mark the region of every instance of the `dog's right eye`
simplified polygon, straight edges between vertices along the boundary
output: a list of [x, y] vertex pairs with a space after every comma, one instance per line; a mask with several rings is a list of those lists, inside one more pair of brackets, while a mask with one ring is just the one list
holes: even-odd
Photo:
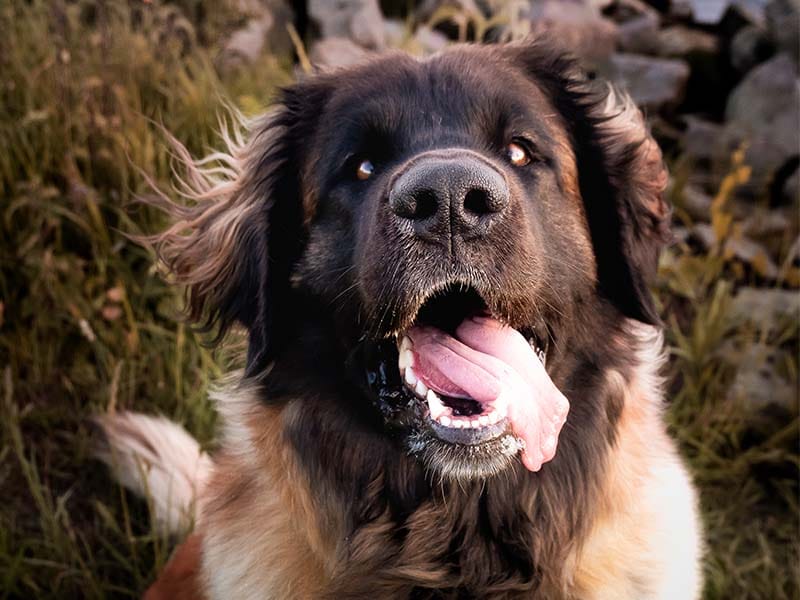
[[356, 175], [358, 179], [363, 181], [367, 179], [373, 174], [374, 170], [374, 166], [371, 161], [367, 160], [362, 160], [359, 164], [356, 171]]

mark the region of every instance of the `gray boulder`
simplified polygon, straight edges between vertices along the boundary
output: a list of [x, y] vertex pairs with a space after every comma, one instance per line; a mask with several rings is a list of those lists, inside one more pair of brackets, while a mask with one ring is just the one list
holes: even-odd
[[731, 4], [731, 0], [688, 0], [687, 4], [689, 5], [694, 22], [704, 25], [715, 25], [720, 22]]
[[540, 0], [531, 3], [530, 9], [522, 15], [530, 21], [532, 36], [545, 35], [557, 40], [566, 48], [590, 64], [601, 64], [608, 60], [616, 48], [618, 39], [618, 28], [616, 24], [603, 16], [598, 5], [590, 0]]
[[350, 66], [366, 60], [370, 56], [370, 52], [347, 38], [341, 37], [332, 37], [316, 41], [312, 46], [309, 54], [309, 58], [312, 64], [324, 70], [327, 70]]
[[723, 151], [728, 153], [743, 143], [747, 145], [746, 162], [752, 167], [753, 172], [749, 189], [758, 195], [769, 182], [777, 170], [800, 153], [800, 80], [798, 80], [797, 65], [786, 53], [782, 53], [751, 70], [729, 97], [726, 109], [727, 121], [723, 135]]
[[800, 51], [800, 3], [795, 0], [771, 0], [765, 9], [767, 28], [776, 45], [790, 56], [796, 60]]
[[365, 48], [376, 49], [381, 49], [385, 47], [385, 41], [384, 20], [377, 0], [309, 0], [308, 5], [309, 17], [319, 30], [321, 38], [346, 38]]
[[655, 43], [658, 55], [666, 57], [685, 57], [692, 54], [717, 54], [719, 45], [717, 36], [697, 29], [692, 29], [682, 25], [673, 25], [656, 32]]
[[653, 110], [677, 105], [682, 100], [689, 75], [689, 66], [681, 60], [658, 58], [632, 54], [619, 53], [613, 55], [609, 62], [607, 74], [611, 79], [629, 92], [636, 103], [640, 106]]
[[709, 121], [695, 115], [686, 115], [682, 118], [686, 128], [681, 140], [681, 148], [687, 156], [695, 161], [713, 161], [718, 154], [717, 148], [722, 136], [723, 126]]
[[764, 28], [754, 25], [747, 25], [739, 30], [732, 39], [730, 45], [730, 58], [732, 66], [741, 73], [745, 73], [772, 53], [772, 44], [767, 33]]
[[618, 47], [625, 52], [640, 53], [655, 53], [657, 49], [660, 23], [660, 17], [658, 12], [640, 0], [622, 0], [615, 3], [615, 10], [612, 16], [618, 27]]

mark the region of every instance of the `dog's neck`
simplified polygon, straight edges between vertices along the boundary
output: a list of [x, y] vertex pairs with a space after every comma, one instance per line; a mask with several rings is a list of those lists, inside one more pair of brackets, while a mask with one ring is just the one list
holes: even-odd
[[[573, 405], [555, 459], [537, 473], [530, 473], [518, 464], [491, 479], [458, 483], [426, 472], [421, 464], [407, 452], [401, 440], [385, 435], [378, 412], [371, 409], [363, 391], [346, 376], [341, 350], [325, 344], [326, 336], [298, 335], [294, 350], [275, 364], [266, 382], [263, 399], [270, 404], [286, 404], [285, 436], [325, 518], [341, 520], [344, 533], [334, 552], [346, 565], [348, 576], [341, 584], [342, 597], [357, 597], [380, 585], [398, 592], [410, 592], [433, 577], [439, 589], [472, 589], [488, 595], [496, 589], [531, 590], [548, 583], [566, 559], [565, 552], [581, 540], [592, 523], [598, 491], [605, 472], [605, 458], [614, 441], [615, 424], [624, 402], [624, 391], [608, 382], [608, 373], [634, 378], [638, 362], [634, 337], [617, 330], [618, 343], [607, 346], [605, 356], [573, 355], [554, 367], [555, 376]], [[503, 583], [496, 580], [496, 573], [506, 573]], [[576, 340], [576, 347], [593, 347]], [[302, 380], [303, 390], [292, 387]]]

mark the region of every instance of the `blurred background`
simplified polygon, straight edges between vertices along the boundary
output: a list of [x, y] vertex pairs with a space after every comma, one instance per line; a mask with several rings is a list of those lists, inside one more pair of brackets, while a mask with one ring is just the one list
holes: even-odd
[[313, 64], [340, 67], [391, 47], [426, 56], [459, 41], [499, 42], [550, 32], [584, 60], [588, 71], [626, 87], [645, 110], [670, 165], [675, 241], [663, 257], [655, 291], [667, 327], [669, 423], [699, 485], [708, 538], [706, 598], [800, 599], [798, 540], [798, 317], [800, 313], [800, 239], [798, 235], [799, 1], [793, 0], [426, 0], [422, 2], [362, 0], [4, 0], [0, 10], [0, 598], [137, 598], [167, 559], [174, 542], [150, 527], [147, 504], [125, 494], [90, 457], [92, 434], [86, 417], [99, 411], [126, 408], [161, 413], [179, 421], [207, 444], [212, 442], [216, 416], [207, 398], [208, 385], [239, 362], [242, 339], [234, 333], [222, 349], [212, 350], [180, 319], [181, 295], [160, 280], [151, 255], [126, 236], [159, 229], [163, 217], [132, 202], [151, 179], [168, 187], [172, 162], [164, 131], [171, 132], [197, 156], [214, 149], [228, 102], [249, 115], [265, 110], [277, 87], [305, 75]]

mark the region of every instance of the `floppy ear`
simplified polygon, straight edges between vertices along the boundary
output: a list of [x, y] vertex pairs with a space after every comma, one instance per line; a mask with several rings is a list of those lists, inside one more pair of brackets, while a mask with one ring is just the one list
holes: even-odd
[[627, 95], [616, 92], [610, 85], [602, 86], [586, 79], [576, 62], [539, 44], [526, 44], [514, 47], [514, 59], [549, 96], [569, 128], [576, 157], [580, 192], [584, 203], [598, 266], [598, 284], [601, 293], [615, 304], [625, 316], [653, 325], [660, 323], [648, 285], [655, 276], [660, 249], [670, 240], [670, 208], [664, 197], [668, 176], [660, 149], [650, 133], [641, 112]]
[[661, 323], [649, 287], [656, 275], [660, 251], [671, 239], [671, 209], [664, 196], [668, 180], [668, 174], [659, 146], [650, 133], [642, 113], [627, 94], [620, 94], [609, 85], [605, 91], [606, 97], [590, 108], [589, 119], [594, 121], [594, 142], [601, 157], [610, 194], [614, 201], [610, 219], [605, 213], [604, 199], [593, 194], [595, 182], [590, 174], [582, 190], [598, 260], [598, 275], [606, 295], [629, 317], [654, 325]]
[[303, 150], [313, 135], [323, 99], [318, 87], [299, 84], [282, 90], [277, 106], [264, 117], [249, 122], [236, 114], [234, 128], [223, 132], [224, 150], [196, 161], [174, 137], [173, 147], [180, 164], [176, 190], [189, 204], [176, 203], [157, 190], [156, 199], [147, 201], [167, 211], [173, 218], [173, 224], [165, 231], [149, 239], [176, 283], [186, 285], [186, 311], [190, 319], [200, 324], [203, 331], [218, 330], [215, 342], [220, 340], [235, 322], [248, 330], [247, 376], [254, 375], [262, 371], [280, 350], [290, 329], [290, 272], [302, 249], [304, 241], [305, 193], [300, 168]]

